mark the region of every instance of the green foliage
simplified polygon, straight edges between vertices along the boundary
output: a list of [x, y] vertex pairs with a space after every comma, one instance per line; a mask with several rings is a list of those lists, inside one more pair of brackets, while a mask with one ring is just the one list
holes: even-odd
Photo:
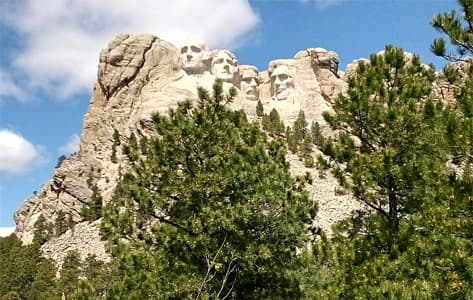
[[81, 275], [81, 280], [76, 285], [76, 289], [72, 294], [68, 295], [68, 299], [75, 300], [81, 300], [102, 299], [109, 287], [112, 279], [111, 268], [111, 263], [105, 263], [97, 259], [95, 255], [90, 255], [82, 262]]
[[34, 225], [34, 242], [36, 242], [40, 244], [40, 245], [45, 243], [48, 240], [54, 235], [54, 227], [53, 223], [47, 221], [43, 214], [41, 214], [38, 218]]
[[54, 225], [55, 229], [55, 235], [57, 236], [61, 235], [67, 231], [69, 229], [68, 226], [66, 218], [66, 214], [61, 210], [60, 210], [57, 215], [56, 218]]
[[308, 133], [308, 129], [307, 128], [308, 124], [306, 120], [305, 114], [303, 110], [301, 110], [298, 115], [293, 125], [293, 132], [295, 140], [299, 143], [303, 141]]
[[75, 225], [75, 223], [71, 214], [68, 214], [67, 217], [67, 228], [73, 230], [73, 229]]
[[[83, 263], [79, 259], [77, 252], [70, 252], [66, 257], [60, 273], [60, 280], [56, 279], [56, 269], [52, 260], [41, 257], [40, 245], [36, 242], [27, 246], [23, 246], [13, 233], [10, 237], [0, 238], [0, 288], [0, 299], [17, 299], [40, 300], [48, 299], [55, 300], [60, 300], [63, 292], [67, 297], [67, 299], [75, 299], [68, 296], [79, 294], [76, 292], [86, 285], [91, 287], [94, 292], [88, 299], [97, 299], [91, 297], [99, 297], [103, 295], [110, 281], [110, 269], [109, 265], [99, 261], [94, 257], [90, 255]], [[84, 282], [79, 281], [79, 276], [82, 277]]]
[[112, 163], [116, 163], [118, 162], [116, 154], [116, 147], [112, 146], [112, 151], [111, 155], [110, 160]]
[[458, 3], [460, 6], [460, 13], [452, 11], [436, 15], [432, 21], [432, 26], [440, 32], [447, 35], [450, 43], [454, 47], [455, 53], [447, 52], [446, 41], [442, 38], [435, 39], [431, 47], [432, 52], [436, 55], [441, 56], [451, 61], [458, 61], [465, 60], [465, 56], [473, 54], [473, 0], [459, 0]]
[[267, 131], [270, 135], [274, 137], [276, 136], [280, 136], [284, 134], [284, 129], [285, 127], [283, 122], [280, 118], [280, 116], [276, 109], [273, 109], [270, 113], [269, 115], [264, 114], [262, 117], [262, 124], [263, 130]]
[[92, 195], [90, 201], [88, 205], [84, 204], [81, 209], [80, 214], [83, 219], [87, 221], [92, 222], [102, 217], [102, 212], [103, 200], [99, 189], [97, 185], [93, 181], [93, 174], [94, 170], [92, 169], [89, 174], [87, 181], [87, 185], [92, 191]]
[[117, 148], [121, 143], [120, 139], [120, 135], [116, 128], [114, 131], [112, 137], [113, 138], [112, 151], [110, 159], [112, 163], [117, 163]]
[[285, 133], [286, 137], [286, 141], [288, 145], [288, 149], [294, 154], [298, 154], [299, 158], [303, 161], [305, 166], [309, 168], [314, 167], [315, 163], [312, 153], [313, 153], [313, 138], [308, 126], [306, 119], [305, 114], [303, 110], [301, 110], [298, 115], [294, 123], [292, 128], [287, 128]]
[[60, 167], [62, 163], [67, 157], [68, 156], [62, 155], [58, 157], [58, 159], [57, 163], [55, 167], [56, 169]]
[[148, 138], [145, 136], [143, 136], [140, 140], [140, 146], [141, 154], [146, 155], [147, 155], [148, 151]]
[[259, 99], [256, 107], [256, 113], [258, 117], [263, 117], [264, 115], [264, 108], [260, 100]]
[[118, 146], [121, 144], [120, 137], [120, 135], [117, 129], [114, 129], [113, 136], [112, 134], [113, 142], [113, 146], [117, 147]]
[[118, 186], [113, 200], [107, 209], [102, 225], [116, 263], [114, 271], [116, 275], [106, 299], [219, 299], [227, 295], [232, 299], [297, 299], [300, 295], [296, 277], [290, 273], [298, 267], [297, 247], [303, 247], [305, 239], [304, 224], [309, 221], [309, 201], [303, 189], [303, 180], [296, 181], [290, 174], [284, 157], [286, 149], [280, 139], [269, 141], [256, 125], [248, 122], [243, 112], [227, 110], [223, 105], [234, 97], [234, 90], [227, 96], [222, 95], [222, 83], [217, 80], [211, 97], [206, 90], [199, 89], [199, 101], [196, 108], [189, 102], [183, 102], [167, 116], [154, 115], [153, 120], [159, 137], [150, 139], [147, 157], [131, 160], [132, 168]]
[[318, 146], [322, 146], [323, 141], [324, 141], [320, 126], [318, 122], [312, 122], [310, 131], [312, 136], [312, 141], [314, 145]]
[[[473, 161], [473, 78], [470, 73], [468, 78], [460, 90], [456, 99], [456, 105], [452, 111], [448, 116], [447, 127], [448, 132], [447, 137], [449, 143], [451, 147], [452, 157], [453, 162], [464, 167], [469, 166], [467, 169], [471, 168]], [[473, 71], [471, 67], [469, 69]]]
[[8, 292], [9, 293], [3, 295], [0, 299], [3, 300], [21, 300], [21, 298], [18, 293], [14, 291], [12, 291]]
[[286, 129], [286, 135], [285, 133], [286, 138], [286, 142], [289, 150], [294, 154], [296, 154], [298, 150], [298, 142], [294, 135], [293, 130], [292, 128], [288, 126]]
[[71, 251], [65, 256], [63, 264], [60, 273], [60, 277], [57, 283], [57, 290], [62, 294], [63, 292], [66, 296], [73, 293], [76, 289], [81, 273], [80, 267], [81, 263], [79, 254], [75, 251]]
[[[54, 278], [54, 269], [50, 261], [40, 257], [39, 244], [36, 242], [28, 246], [22, 246], [21, 241], [17, 239], [13, 233], [10, 237], [0, 238], [0, 299], [52, 299], [50, 298], [37, 298], [31, 297], [37, 293], [41, 281], [51, 282]], [[48, 289], [42, 289], [42, 292], [46, 292]]]
[[312, 137], [308, 134], [306, 134], [301, 145], [300, 146], [300, 155], [303, 158], [305, 167], [311, 168], [314, 167], [315, 162], [312, 154], [313, 148], [313, 144]]
[[133, 150], [137, 150], [138, 148], [138, 143], [136, 135], [133, 133], [132, 132], [129, 138], [128, 143], [128, 144]]
[[92, 222], [102, 217], [102, 210], [103, 202], [101, 194], [96, 184], [93, 184], [91, 190], [92, 188], [92, 194], [91, 199], [89, 205], [84, 205], [81, 210], [80, 213], [82, 218], [87, 221]]
[[[356, 75], [350, 78], [347, 96], [340, 96], [335, 102], [335, 115], [323, 115], [333, 129], [340, 132], [338, 140], [333, 143], [327, 139], [322, 150], [330, 158], [334, 173], [342, 185], [350, 189], [355, 197], [381, 215], [385, 221], [387, 228], [398, 229], [400, 218], [416, 211], [421, 207], [423, 202], [432, 200], [432, 194], [436, 190], [435, 183], [446, 175], [442, 168], [445, 164], [445, 146], [439, 142], [439, 137], [442, 133], [442, 106], [430, 99], [432, 82], [434, 78], [434, 70], [423, 66], [415, 55], [409, 63], [406, 59], [403, 50], [388, 45], [383, 55], [372, 55], [369, 64], [360, 63]], [[357, 150], [351, 136], [359, 140], [361, 144]]]
[[54, 266], [51, 260], [42, 259], [40, 263], [37, 265], [37, 269], [35, 273], [34, 280], [28, 293], [28, 299], [31, 300], [56, 299], [59, 299], [56, 289], [56, 280], [55, 282], [56, 271]]
[[[472, 94], [467, 82], [457, 100], [457, 110], [447, 110], [430, 98], [428, 93], [410, 93], [410, 91], [421, 91], [429, 86], [430, 77], [418, 72], [410, 73], [411, 64], [393, 68], [392, 63], [397, 61], [399, 66], [403, 65], [400, 52], [396, 56], [396, 49], [386, 49], [386, 57], [372, 57], [369, 65], [361, 65], [356, 76], [349, 83], [348, 97], [340, 97], [336, 103], [336, 115], [327, 115], [327, 120], [341, 132], [338, 140], [323, 139], [321, 144], [332, 159], [324, 161], [359, 200], [363, 201], [374, 209], [374, 213], [360, 211], [338, 225], [333, 240], [323, 239], [314, 246], [312, 252], [305, 254], [307, 269], [301, 273], [301, 288], [308, 299], [473, 299], [473, 242], [471, 230], [473, 223], [473, 183], [470, 164], [471, 145], [468, 108]], [[462, 169], [461, 174], [445, 168], [447, 157], [451, 157]], [[356, 136], [361, 142], [360, 147], [355, 147], [350, 136]], [[396, 81], [388, 80], [392, 73], [403, 80]], [[389, 191], [396, 191], [392, 205]], [[379, 210], [384, 208], [375, 206], [380, 203], [384, 203], [385, 212]], [[391, 214], [391, 209], [399, 214]], [[385, 68], [387, 62], [391, 67]]]

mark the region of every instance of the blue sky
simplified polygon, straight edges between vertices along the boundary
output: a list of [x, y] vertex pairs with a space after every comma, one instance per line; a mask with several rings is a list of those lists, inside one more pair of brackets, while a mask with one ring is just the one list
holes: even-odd
[[212, 48], [227, 48], [236, 52], [240, 64], [252, 64], [265, 71], [270, 60], [291, 57], [299, 50], [314, 47], [320, 47], [336, 51], [340, 58], [340, 70], [354, 59], [366, 57], [390, 44], [402, 47], [407, 51], [419, 54], [424, 62], [442, 66], [444, 62], [430, 53], [429, 46], [433, 39], [440, 35], [428, 24], [435, 14], [458, 8], [455, 0], [201, 0], [135, 0], [96, 1], [92, 0], [0, 0], [0, 236], [4, 227], [14, 226], [12, 215], [22, 202], [50, 178], [58, 157], [62, 154], [69, 154], [77, 149], [84, 115], [88, 108], [100, 50], [113, 35], [121, 32], [134, 33], [151, 33], [177, 44], [190, 35], [203, 37]]

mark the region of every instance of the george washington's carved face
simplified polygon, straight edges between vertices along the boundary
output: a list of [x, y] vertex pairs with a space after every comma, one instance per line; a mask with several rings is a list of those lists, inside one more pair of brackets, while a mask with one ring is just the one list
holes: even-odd
[[212, 59], [212, 69], [211, 67], [212, 72], [216, 77], [221, 79], [226, 82], [235, 83], [238, 73], [238, 62], [234, 54], [226, 50], [219, 50], [215, 52], [215, 53]]
[[186, 73], [191, 74], [202, 74], [206, 71], [207, 67], [207, 61], [209, 56], [209, 52], [207, 47], [202, 41], [194, 40], [188, 40], [181, 48], [181, 52], [182, 68]]
[[292, 77], [289, 72], [289, 70], [285, 65], [277, 66], [271, 75], [272, 85], [273, 87], [272, 94], [276, 100], [286, 100], [289, 96], [293, 95], [294, 89], [294, 81]]

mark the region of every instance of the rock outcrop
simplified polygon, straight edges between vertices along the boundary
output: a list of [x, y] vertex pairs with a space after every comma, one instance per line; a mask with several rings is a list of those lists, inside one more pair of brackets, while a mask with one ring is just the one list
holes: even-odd
[[[37, 194], [28, 199], [15, 215], [17, 236], [26, 244], [32, 241], [35, 222], [41, 214], [53, 223], [61, 211], [71, 216], [77, 228], [49, 240], [42, 248], [46, 255], [60, 262], [69, 249], [79, 249], [84, 257], [92, 253], [106, 260], [103, 242], [99, 239], [98, 230], [99, 222], [91, 223], [83, 222], [80, 215], [81, 208], [90, 203], [93, 194], [92, 185], [97, 187], [105, 203], [111, 201], [114, 189], [121, 173], [126, 171], [127, 165], [120, 148], [115, 145], [128, 142], [132, 135], [139, 137], [152, 135], [151, 116], [153, 112], [166, 113], [180, 101], [197, 99], [197, 86], [210, 88], [217, 77], [224, 81], [224, 88], [236, 87], [238, 94], [231, 108], [244, 110], [250, 118], [256, 119], [255, 109], [258, 100], [262, 102], [265, 112], [269, 113], [273, 108], [277, 109], [286, 126], [292, 124], [301, 109], [305, 111], [308, 122], [317, 121], [323, 129], [327, 127], [322, 117], [322, 112], [332, 110], [331, 105], [335, 97], [346, 89], [346, 83], [339, 74], [337, 53], [320, 48], [312, 48], [298, 52], [293, 58], [270, 61], [268, 70], [260, 71], [251, 65], [239, 66], [236, 55], [227, 50], [210, 50], [203, 42], [190, 40], [179, 48], [154, 36], [148, 35], [118, 35], [110, 41], [107, 47], [101, 52], [97, 79], [88, 112], [85, 116], [79, 151], [68, 158], [55, 170], [53, 178], [44, 185]], [[316, 180], [309, 190], [314, 200], [319, 202], [319, 214], [316, 225], [326, 230], [336, 221], [347, 216], [353, 210], [361, 206], [348, 196], [335, 194], [336, 182], [331, 176], [320, 177], [317, 170], [305, 168], [298, 158], [288, 155], [294, 173], [311, 172]]]

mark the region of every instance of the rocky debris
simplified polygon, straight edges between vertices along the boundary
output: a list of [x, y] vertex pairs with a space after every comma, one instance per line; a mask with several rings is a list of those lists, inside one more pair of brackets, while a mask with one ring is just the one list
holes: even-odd
[[456, 94], [460, 91], [460, 87], [464, 85], [464, 84], [468, 78], [469, 71], [467, 62], [456, 62], [449, 65], [457, 72], [457, 75], [454, 82], [450, 82], [442, 71], [437, 73], [437, 77], [433, 87], [435, 95], [444, 100], [446, 104], [454, 106], [455, 104], [455, 98]]
[[[350, 216], [351, 212], [362, 209], [368, 209], [352, 197], [341, 189], [336, 180], [330, 172], [322, 172], [316, 168], [309, 168], [305, 167], [303, 161], [296, 155], [292, 154], [288, 154], [287, 158], [290, 164], [290, 170], [293, 175], [302, 175], [309, 173], [314, 182], [306, 187], [311, 197], [318, 205], [318, 210], [317, 215], [312, 225], [316, 228], [321, 229], [329, 236], [331, 236], [332, 230], [332, 226], [337, 222]], [[322, 154], [316, 149], [313, 154], [315, 160], [317, 155]]]
[[70, 251], [75, 251], [79, 254], [81, 259], [83, 260], [90, 255], [95, 255], [97, 260], [108, 262], [110, 260], [110, 256], [105, 252], [105, 242], [100, 239], [100, 220], [99, 220], [92, 223], [84, 222], [77, 224], [74, 228], [67, 231], [63, 234], [57, 237], [51, 239], [41, 246], [41, 250], [45, 256], [54, 260], [58, 266], [62, 266], [63, 261]]

